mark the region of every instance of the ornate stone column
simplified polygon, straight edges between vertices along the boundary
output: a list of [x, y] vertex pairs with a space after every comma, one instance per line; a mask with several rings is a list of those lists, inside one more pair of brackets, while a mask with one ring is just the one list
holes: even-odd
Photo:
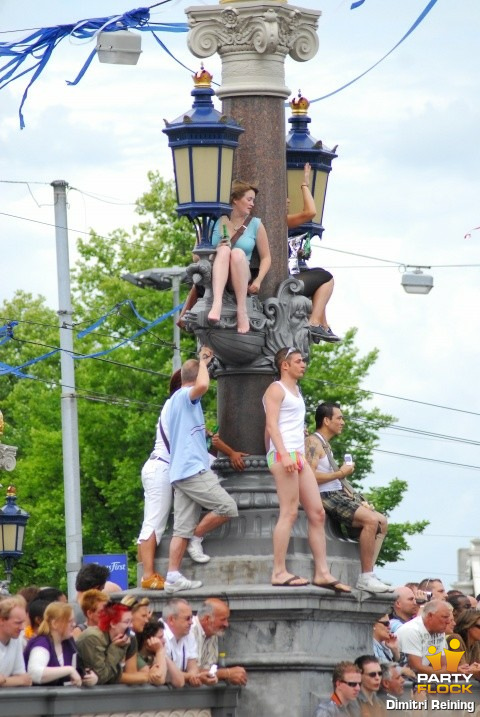
[[[222, 100], [225, 114], [235, 119], [245, 129], [235, 154], [234, 176], [256, 184], [259, 188], [255, 212], [262, 219], [268, 234], [272, 256], [272, 267], [262, 285], [260, 299], [274, 296], [281, 282], [287, 278], [286, 176], [285, 151], [285, 101], [291, 92], [285, 85], [284, 63], [287, 55], [302, 63], [314, 57], [318, 49], [317, 25], [320, 11], [307, 10], [272, 0], [264, 2], [244, 1], [186, 8], [190, 29], [187, 46], [196, 57], [205, 58], [218, 53], [222, 61], [222, 81], [216, 93]], [[222, 436], [227, 442], [257, 457], [264, 453], [264, 419], [261, 398], [272, 377], [271, 367], [249, 371], [244, 366], [236, 372], [230, 368], [228, 375], [218, 371], [218, 413]]]

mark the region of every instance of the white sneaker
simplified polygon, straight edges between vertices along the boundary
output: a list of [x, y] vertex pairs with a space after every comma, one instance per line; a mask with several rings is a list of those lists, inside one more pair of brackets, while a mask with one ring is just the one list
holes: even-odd
[[357, 581], [356, 587], [360, 590], [364, 590], [373, 593], [378, 593], [391, 592], [391, 586], [384, 583], [375, 576], [373, 575], [360, 575]]
[[176, 581], [172, 583], [166, 581], [164, 585], [164, 593], [173, 593], [184, 590], [188, 590], [200, 588], [202, 585], [201, 581], [190, 580], [182, 575]]
[[210, 556], [206, 555], [203, 550], [201, 538], [192, 538], [189, 542], [187, 547], [187, 551], [189, 555], [194, 562], [201, 563], [205, 563], [210, 560]]

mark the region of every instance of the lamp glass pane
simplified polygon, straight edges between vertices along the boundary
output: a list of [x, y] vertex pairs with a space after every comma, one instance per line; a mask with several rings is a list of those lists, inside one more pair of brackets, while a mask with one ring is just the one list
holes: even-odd
[[193, 165], [194, 187], [194, 202], [217, 202], [218, 160], [218, 156], [219, 148], [214, 146], [205, 147], [193, 147]]
[[[4, 524], [1, 531], [3, 540], [0, 540], [0, 546], [0, 550], [7, 551], [16, 551], [16, 539], [17, 525], [15, 524], [12, 525]], [[2, 541], [4, 545], [1, 545]]]
[[316, 175], [314, 198], [316, 208], [317, 212], [313, 221], [316, 223], [321, 223], [322, 219], [328, 177], [327, 173], [317, 170]]
[[288, 210], [288, 214], [295, 214], [301, 212], [303, 209], [303, 198], [301, 185], [304, 181], [304, 173], [303, 169], [287, 169], [287, 196], [289, 200]]
[[18, 527], [16, 539], [16, 550], [21, 552], [23, 547], [23, 544], [25, 527], [21, 525], [18, 525]]
[[179, 204], [189, 203], [192, 201], [190, 180], [189, 161], [189, 151], [188, 147], [183, 147], [173, 150], [173, 155]]
[[224, 147], [222, 149], [221, 171], [220, 192], [220, 202], [229, 204], [231, 189], [233, 168], [234, 148]]

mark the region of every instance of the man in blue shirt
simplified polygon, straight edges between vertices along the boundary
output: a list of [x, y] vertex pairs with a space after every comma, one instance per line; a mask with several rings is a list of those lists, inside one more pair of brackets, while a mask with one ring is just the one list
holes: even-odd
[[[184, 363], [181, 370], [182, 386], [171, 398], [167, 417], [170, 440], [170, 463], [169, 476], [174, 492], [174, 524], [169, 553], [169, 565], [164, 588], [166, 593], [173, 593], [182, 590], [198, 588], [203, 583], [186, 579], [179, 570], [188, 542], [192, 539], [197, 551], [202, 552], [201, 541], [205, 535], [239, 514], [235, 501], [221, 486], [218, 477], [209, 468], [210, 463], [205, 438], [204, 416], [200, 400], [209, 388], [208, 365], [213, 357], [212, 349], [202, 346], [198, 360], [190, 359]], [[210, 511], [198, 522], [202, 507]]]

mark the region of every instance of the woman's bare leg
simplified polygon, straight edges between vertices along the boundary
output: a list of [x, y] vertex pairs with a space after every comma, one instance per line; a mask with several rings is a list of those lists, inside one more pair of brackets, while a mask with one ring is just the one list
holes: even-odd
[[236, 299], [237, 307], [237, 331], [240, 333], [247, 333], [250, 329], [246, 305], [247, 289], [250, 276], [249, 266], [245, 254], [242, 249], [234, 249], [231, 250], [230, 267], [231, 279]]
[[218, 246], [215, 257], [212, 270], [212, 280], [213, 300], [211, 309], [208, 315], [208, 319], [215, 322], [219, 322], [221, 314], [223, 294], [228, 278], [230, 267], [230, 261], [231, 251], [228, 246]]
[[315, 292], [312, 298], [312, 310], [310, 318], [310, 324], [314, 326], [323, 326], [324, 328], [328, 328], [328, 324], [326, 314], [326, 306], [332, 295], [334, 287], [334, 282], [333, 278], [331, 280], [321, 285]]

